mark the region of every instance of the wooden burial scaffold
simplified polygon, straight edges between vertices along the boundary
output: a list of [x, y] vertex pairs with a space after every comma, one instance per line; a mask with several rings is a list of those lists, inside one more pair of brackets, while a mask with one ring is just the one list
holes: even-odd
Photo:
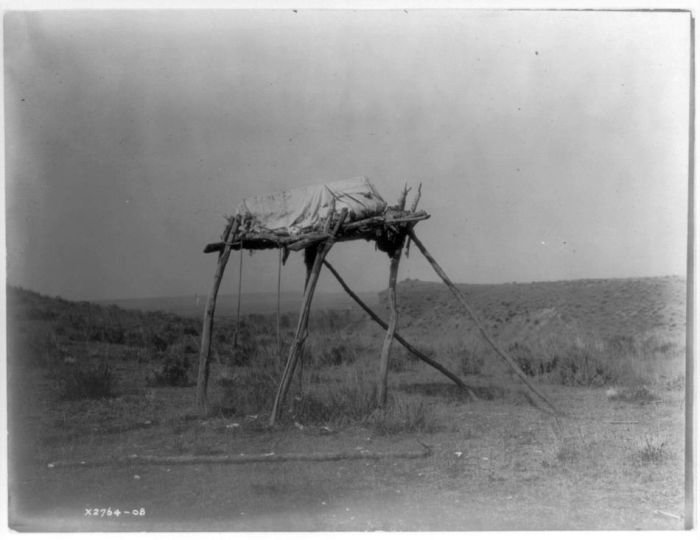
[[[417, 209], [421, 194], [420, 185], [410, 208], [406, 208], [409, 189], [405, 186], [396, 205], [388, 206], [366, 179], [362, 178], [303, 189], [298, 193], [285, 192], [244, 202], [233, 216], [229, 217], [220, 241], [206, 245], [204, 253], [219, 253], [213, 284], [205, 307], [195, 402], [201, 415], [208, 414], [207, 391], [211, 343], [217, 295], [224, 271], [232, 250], [253, 250], [280, 249], [285, 262], [291, 252], [304, 251], [306, 266], [305, 288], [296, 329], [274, 400], [269, 422], [273, 426], [279, 419], [308, 335], [308, 323], [314, 293], [322, 268], [326, 267], [349, 295], [376, 322], [386, 331], [379, 362], [379, 372], [377, 386], [378, 406], [383, 407], [387, 400], [388, 374], [392, 345], [395, 340], [422, 361], [441, 372], [472, 398], [477, 397], [461, 378], [408, 343], [397, 331], [398, 317], [396, 286], [399, 264], [403, 250], [412, 242], [424, 256], [473, 320], [480, 332], [497, 353], [526, 385], [530, 391], [557, 413], [557, 409], [531, 382], [504, 350], [489, 336], [461, 292], [450, 280], [416, 235], [414, 229], [418, 223], [431, 217], [427, 212]], [[362, 240], [375, 242], [377, 248], [389, 256], [389, 319], [386, 323], [354, 293], [326, 258], [335, 243]]]

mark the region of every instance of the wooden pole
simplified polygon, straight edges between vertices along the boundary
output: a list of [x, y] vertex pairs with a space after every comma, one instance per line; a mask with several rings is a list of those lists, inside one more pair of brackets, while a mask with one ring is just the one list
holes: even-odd
[[278, 251], [278, 268], [277, 291], [277, 311], [276, 315], [277, 345], [277, 368], [281, 367], [282, 357], [281, 332], [281, 278], [282, 256], [282, 251], [281, 247]]
[[238, 276], [237, 299], [236, 322], [233, 349], [234, 358], [237, 359], [238, 353], [238, 345], [240, 330], [241, 306], [242, 283], [243, 261], [243, 251], [242, 246], [239, 252], [239, 271]]
[[561, 414], [559, 410], [528, 380], [526, 376], [511, 357], [498, 346], [488, 334], [479, 320], [476, 314], [469, 305], [461, 292], [452, 282], [436, 261], [418, 239], [413, 230], [409, 230], [408, 234], [413, 242], [419, 249], [445, 284], [465, 309], [472, 319], [483, 337], [529, 389], [552, 409], [557, 414]]
[[[380, 358], [377, 395], [379, 407], [384, 407], [387, 401], [388, 371], [391, 350], [395, 333], [398, 322], [398, 316], [396, 292], [396, 283], [401, 255], [406, 237], [405, 232], [401, 231], [395, 240], [395, 244], [389, 252], [390, 259], [389, 286], [389, 303], [390, 313], [388, 326]], [[396, 208], [399, 210], [404, 210], [406, 203], [408, 192], [411, 190], [405, 185], [402, 191]]]
[[319, 250], [315, 258], [319, 261], [318, 268], [315, 261], [305, 288], [305, 293], [294, 339], [290, 348], [287, 360], [275, 398], [269, 423], [271, 426], [275, 424], [280, 415], [282, 405], [288, 392], [290, 383], [299, 358], [302, 352], [303, 346], [308, 334], [308, 320], [310, 307], [318, 277], [320, 268], [320, 260], [323, 255], [323, 250]]
[[[322, 248], [318, 242], [310, 247], [309, 247], [304, 250], [304, 256], [306, 268], [306, 273], [304, 287], [304, 293], [306, 291], [317, 256]], [[305, 321], [305, 326], [302, 330], [302, 335], [304, 335], [304, 339], [301, 343], [298, 354], [298, 395], [303, 395], [303, 381], [305, 340], [308, 333], [309, 316]], [[329, 213], [324, 229], [327, 233], [327, 238], [331, 236], [327, 229], [331, 216]]]
[[[411, 353], [421, 360], [439, 371], [454, 382], [460, 388], [466, 391], [472, 399], [477, 399], [476, 395], [472, 391], [459, 377], [440, 364], [433, 360], [406, 341], [400, 333], [395, 332], [394, 337], [397, 341]], [[325, 259], [324, 264], [334, 276], [341, 286], [356, 303], [380, 326], [386, 331], [389, 325], [383, 320], [353, 292], [332, 265]]]
[[379, 368], [378, 389], [378, 405], [383, 408], [387, 403], [388, 369], [391, 350], [398, 322], [398, 316], [396, 292], [396, 284], [399, 264], [404, 241], [401, 241], [399, 248], [395, 250], [391, 257], [389, 280], [389, 305], [390, 311], [389, 322], [381, 354]]
[[275, 398], [269, 422], [270, 426], [274, 425], [279, 417], [285, 399], [305, 341], [308, 334], [308, 319], [313, 295], [320, 273], [323, 260], [332, 247], [335, 235], [347, 216], [347, 209], [344, 209], [341, 213], [332, 235], [328, 240], [322, 242], [318, 247], [314, 261], [306, 284], [304, 298], [302, 305], [295, 335]]
[[[422, 191], [422, 183], [419, 183], [416, 195], [412, 203], [410, 210], [413, 215], [416, 212], [418, 204], [420, 200]], [[410, 236], [406, 243], [406, 257], [410, 256], [409, 255], [411, 241]]]
[[222, 277], [231, 252], [231, 243], [237, 232], [240, 224], [238, 217], [231, 218], [222, 236], [225, 245], [218, 258], [212, 288], [208, 297], [204, 317], [199, 359], [199, 363], [196, 394], [196, 404], [200, 414], [205, 417], [208, 412], [207, 396], [206, 398], [209, 373], [209, 361], [215, 309], [217, 296]]

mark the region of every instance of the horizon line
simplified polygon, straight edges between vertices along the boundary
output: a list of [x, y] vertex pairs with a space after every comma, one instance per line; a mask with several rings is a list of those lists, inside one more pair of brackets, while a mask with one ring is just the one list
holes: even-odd
[[[570, 279], [533, 280], [526, 281], [482, 282], [460, 282], [455, 284], [462, 286], [478, 286], [521, 285], [545, 283], [551, 283], [585, 281], [605, 281], [674, 278], [687, 280], [687, 275], [677, 274], [654, 275], [615, 277], [585, 277]], [[69, 298], [61, 295], [42, 292], [26, 286], [6, 282], [6, 288], [13, 288], [25, 290], [44, 296], [76, 302], [105, 303], [119, 301], [142, 300], [153, 300], [169, 298], [178, 298], [197, 297], [207, 299], [208, 293], [195, 293], [148, 296], [115, 297], [80, 299]], [[425, 280], [414, 278], [405, 278], [397, 283], [415, 282], [437, 284], [441, 284], [441, 280]], [[276, 294], [276, 291], [264, 290], [262, 291], [251, 291], [241, 294], [241, 298], [247, 296]], [[379, 294], [387, 289], [359, 291], [358, 294]], [[341, 290], [336, 291], [319, 291], [315, 294], [346, 294]], [[304, 293], [296, 289], [291, 290], [280, 290], [281, 294]], [[219, 297], [237, 297], [236, 293], [226, 293], [217, 295]]]

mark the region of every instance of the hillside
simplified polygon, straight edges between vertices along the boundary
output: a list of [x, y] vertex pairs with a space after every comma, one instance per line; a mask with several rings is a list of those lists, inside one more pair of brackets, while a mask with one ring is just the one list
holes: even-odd
[[[677, 340], [685, 336], [686, 283], [682, 277], [661, 277], [614, 279], [592, 279], [569, 281], [519, 283], [488, 285], [459, 285], [469, 302], [489, 331], [508, 340], [526, 334], [558, 333], [565, 329], [608, 338], [619, 336], [639, 337], [660, 333], [670, 340]], [[469, 331], [474, 325], [446, 287], [441, 283], [406, 280], [399, 284], [397, 290], [401, 326], [421, 335], [450, 335]], [[380, 304], [387, 306], [387, 291], [380, 293]]]
[[[685, 336], [686, 280], [676, 276], [660, 277], [476, 285], [472, 284], [459, 285], [470, 304], [489, 331], [508, 340], [527, 334], [557, 333], [565, 329], [605, 337], [662, 335], [673, 342]], [[8, 318], [52, 320], [71, 312], [85, 314], [72, 321], [79, 325], [117, 318], [128, 328], [143, 325], [145, 312], [161, 312], [162, 318], [184, 317], [197, 327], [202, 314], [205, 298], [182, 297], [127, 299], [94, 303], [65, 301], [14, 287], [7, 287]], [[442, 283], [406, 280], [398, 284], [399, 326], [422, 338], [459, 335], [473, 331], [474, 326], [460, 305]], [[243, 294], [241, 305], [243, 315], [272, 314], [276, 308], [276, 293]], [[316, 294], [313, 308], [320, 312], [331, 310], [341, 311], [356, 307], [353, 301], [343, 293]], [[221, 318], [235, 315], [236, 296], [220, 295], [216, 312]], [[385, 314], [388, 306], [387, 290], [377, 294], [369, 293], [359, 294], [372, 308], [378, 304]], [[282, 312], [294, 314], [298, 310], [299, 294], [285, 293], [282, 298]]]
[[[94, 303], [102, 306], [113, 305], [126, 309], [146, 311], [162, 311], [176, 314], [185, 317], [202, 317], [207, 299], [206, 295], [192, 295], [187, 296], [140, 298], [101, 300]], [[277, 296], [276, 292], [260, 292], [241, 294], [241, 314], [267, 314], [277, 312]], [[321, 292], [315, 292], [312, 310], [341, 310], [353, 308], [355, 305], [352, 299], [342, 292], [327, 293]], [[236, 295], [230, 294], [218, 294], [217, 299], [217, 316], [231, 316], [236, 314], [238, 304]], [[280, 298], [280, 309], [281, 313], [298, 312], [303, 294], [297, 290], [293, 292], [282, 292]], [[370, 305], [374, 305], [378, 302], [376, 293], [360, 293], [359, 296]]]

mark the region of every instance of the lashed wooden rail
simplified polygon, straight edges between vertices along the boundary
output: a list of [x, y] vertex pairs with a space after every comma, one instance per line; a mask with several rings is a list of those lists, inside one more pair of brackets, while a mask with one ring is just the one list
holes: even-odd
[[164, 456], [138, 455], [90, 460], [65, 460], [48, 463], [48, 468], [81, 468], [115, 466], [152, 465], [242, 464], [257, 463], [275, 463], [296, 461], [313, 462], [351, 460], [409, 459], [425, 458], [431, 455], [431, 449], [424, 444], [422, 450], [385, 452], [361, 450], [325, 453], [245, 454]]
[[414, 230], [409, 230], [408, 234], [413, 242], [419, 249], [448, 288], [465, 309], [484, 338], [528, 388], [533, 393], [549, 406], [554, 413], [558, 415], [563, 414], [550, 401], [546, 396], [533, 385], [512, 358], [506, 352], [501, 349], [489, 335], [484, 328], [476, 314], [469, 305], [461, 292], [454, 284], [416, 236]]
[[[261, 232], [239, 230], [235, 238], [207, 244], [204, 249], [204, 253], [222, 252], [227, 244], [234, 250], [239, 250], [244, 242], [246, 249], [275, 249], [282, 247], [292, 251], [299, 251], [326, 239], [330, 238], [330, 233], [314, 231], [293, 235], [276, 234]], [[361, 239], [374, 240], [377, 227], [385, 226], [414, 224], [431, 217], [424, 210], [415, 212], [405, 212], [394, 215], [376, 216], [348, 223], [341, 228], [334, 237], [335, 243]]]

